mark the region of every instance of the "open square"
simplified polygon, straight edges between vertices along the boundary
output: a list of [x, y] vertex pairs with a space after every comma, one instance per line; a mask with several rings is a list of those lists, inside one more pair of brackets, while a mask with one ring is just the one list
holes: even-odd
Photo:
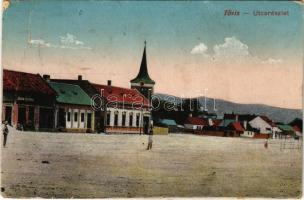
[[190, 134], [176, 134], [153, 136], [153, 147], [151, 151], [146, 150], [148, 135], [111, 135], [81, 134], [51, 133], [19, 132], [11, 130], [6, 148], [2, 149], [1, 170], [3, 191], [2, 195], [6, 197], [49, 197], [65, 198], [140, 197], [189, 197], [207, 196], [220, 197], [224, 196], [255, 197], [299, 197], [301, 193], [301, 174], [302, 162], [301, 149], [296, 148], [300, 141], [294, 140], [293, 149], [280, 149], [281, 140], [269, 140], [268, 150], [264, 148], [264, 139], [228, 138], [224, 137], [198, 136]]

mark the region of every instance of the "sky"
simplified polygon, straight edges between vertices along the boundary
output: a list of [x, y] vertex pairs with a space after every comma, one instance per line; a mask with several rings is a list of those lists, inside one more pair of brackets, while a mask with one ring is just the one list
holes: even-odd
[[[154, 91], [158, 93], [162, 93], [185, 97], [207, 96], [213, 98], [218, 98], [240, 103], [258, 103], [287, 108], [302, 108], [303, 24], [303, 5], [294, 2], [270, 1], [257, 2], [251, 1], [167, 1], [163, 2], [159, 1], [116, 1], [48, 0], [26, 1], [11, 1], [9, 8], [3, 12], [2, 55], [2, 68], [42, 74], [50, 74], [52, 78], [76, 78], [79, 74], [94, 83], [106, 84], [107, 80], [112, 80], [113, 85], [124, 87], [130, 87], [130, 81], [137, 75], [142, 56], [145, 39], [147, 43], [147, 54], [148, 68], [150, 76], [156, 83]], [[289, 16], [254, 16], [253, 11], [288, 11]], [[225, 10], [240, 11], [240, 16], [224, 16]]]

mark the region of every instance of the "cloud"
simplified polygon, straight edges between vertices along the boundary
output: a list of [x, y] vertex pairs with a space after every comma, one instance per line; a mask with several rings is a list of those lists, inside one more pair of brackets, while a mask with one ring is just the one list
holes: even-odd
[[226, 41], [222, 44], [215, 45], [213, 48], [214, 52], [214, 57], [217, 58], [234, 58], [238, 57], [238, 58], [242, 57], [246, 57], [250, 55], [248, 50], [248, 46], [236, 38], [234, 37], [226, 37], [225, 40]]
[[84, 42], [83, 42], [79, 40], [77, 40], [77, 37], [69, 33], [67, 33], [66, 36], [60, 36], [60, 43], [64, 45], [80, 45], [80, 46], [84, 45]]
[[264, 64], [278, 64], [282, 63], [282, 59], [280, 59], [268, 58], [268, 59], [261, 62]]
[[224, 43], [220, 44], [215, 44], [213, 47], [214, 54], [209, 54], [207, 53], [208, 47], [202, 42], [197, 45], [191, 50], [191, 54], [200, 54], [208, 58], [213, 61], [238, 62], [249, 63], [249, 62], [257, 64], [269, 64], [274, 65], [279, 64], [283, 62], [282, 59], [279, 59], [269, 58], [265, 60], [261, 59], [258, 57], [250, 54], [248, 45], [244, 43], [238, 39], [234, 36], [230, 37], [226, 37], [224, 40]]
[[201, 54], [207, 56], [205, 55], [209, 55], [205, 52], [207, 52], [208, 48], [204, 43], [200, 43], [194, 47], [191, 51], [191, 54]]
[[51, 47], [51, 44], [44, 41], [45, 40], [39, 39], [35, 39], [37, 40], [31, 40], [27, 43], [38, 46], [42, 47], [40, 46], [45, 47]]
[[66, 36], [59, 36], [60, 42], [59, 44], [54, 44], [44, 41], [46, 40], [40, 39], [32, 39], [28, 41], [28, 43], [36, 47], [41, 47], [56, 48], [67, 49], [71, 49], [75, 50], [82, 49], [90, 50], [93, 48], [86, 46], [85, 46], [83, 41], [77, 40], [77, 37], [71, 34], [67, 33]]

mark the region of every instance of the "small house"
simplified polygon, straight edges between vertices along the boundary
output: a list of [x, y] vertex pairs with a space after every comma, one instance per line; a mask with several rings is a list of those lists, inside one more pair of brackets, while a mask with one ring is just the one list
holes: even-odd
[[260, 134], [264, 135], [268, 135], [264, 137], [266, 138], [268, 138], [271, 136], [274, 138], [278, 137], [278, 134], [279, 136], [281, 130], [280, 130], [274, 122], [266, 116], [258, 116], [256, 117], [250, 121], [249, 122], [250, 126], [258, 130]]
[[189, 131], [196, 130], [203, 130], [203, 127], [208, 126], [208, 120], [206, 119], [202, 119], [198, 117], [191, 117], [189, 116], [186, 120], [184, 124], [186, 130], [191, 130]]
[[94, 132], [94, 113], [91, 107], [91, 100], [89, 96], [77, 85], [70, 84], [66, 83], [55, 82], [49, 81], [48, 84], [56, 91], [58, 95], [56, 99], [55, 127], [60, 131], [73, 132]]
[[244, 133], [245, 129], [242, 126], [240, 122], [231, 122], [227, 127], [225, 136], [232, 137], [240, 137], [240, 135]]
[[161, 119], [159, 123], [160, 125], [168, 128], [169, 129], [169, 133], [178, 132], [177, 122], [176, 124], [175, 120], [171, 119]]
[[281, 131], [280, 138], [290, 136], [295, 136], [295, 132], [293, 127], [289, 125], [281, 124], [279, 124], [278, 127], [282, 132]]

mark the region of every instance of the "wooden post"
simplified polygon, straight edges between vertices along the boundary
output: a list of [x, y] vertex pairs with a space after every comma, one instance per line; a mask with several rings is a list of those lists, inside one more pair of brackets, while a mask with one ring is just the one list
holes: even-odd
[[15, 128], [17, 126], [18, 120], [18, 104], [15, 102], [14, 101], [12, 112], [12, 124]]
[[36, 132], [38, 129], [39, 131], [39, 116], [40, 118], [39, 106], [35, 106], [34, 109], [34, 124]]

